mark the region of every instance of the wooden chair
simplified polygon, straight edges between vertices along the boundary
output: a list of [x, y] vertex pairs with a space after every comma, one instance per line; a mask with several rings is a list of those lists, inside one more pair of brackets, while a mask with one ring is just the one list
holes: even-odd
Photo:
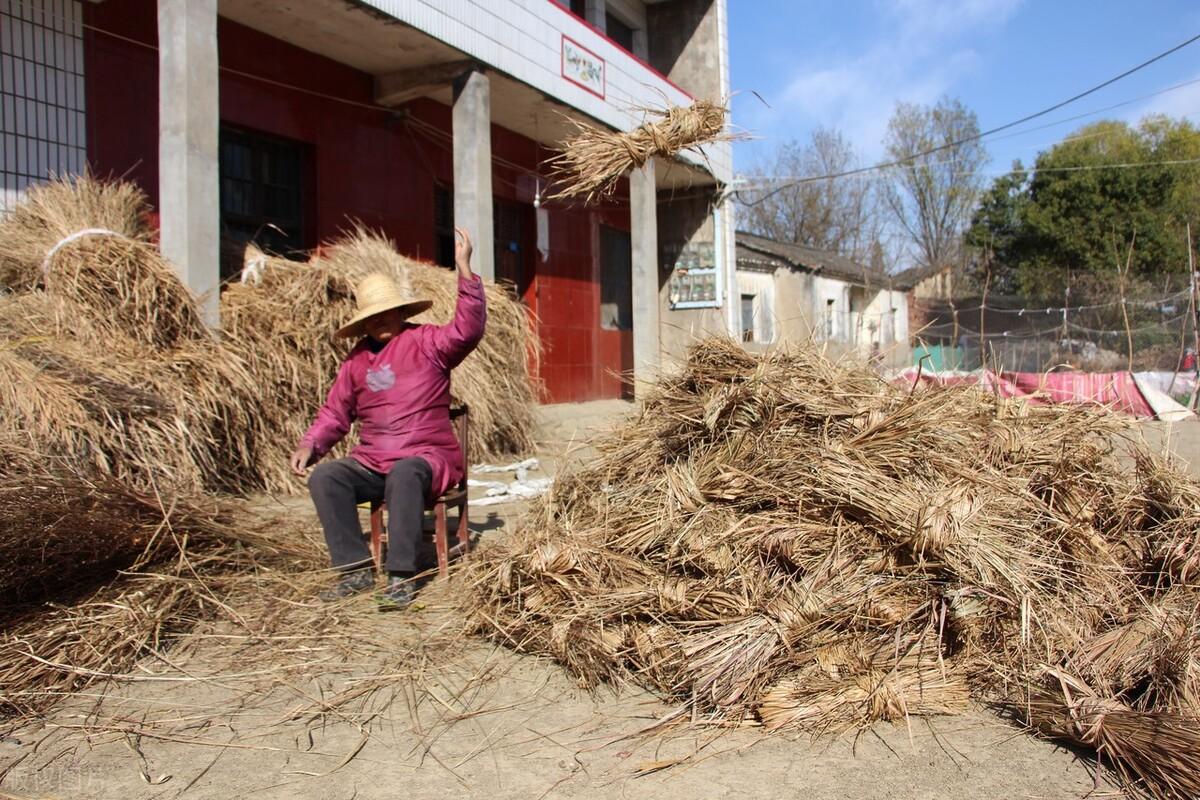
[[[437, 556], [439, 576], [443, 578], [448, 577], [449, 554], [447, 512], [448, 508], [458, 508], [457, 529], [458, 548], [464, 556], [469, 548], [467, 464], [469, 465], [467, 444], [468, 440], [469, 410], [466, 404], [450, 408], [450, 418], [462, 451], [464, 468], [463, 476], [457, 485], [435, 500], [432, 509], [435, 521], [434, 540]], [[377, 569], [383, 568], [387, 531], [383, 515], [386, 507], [384, 500], [376, 500], [370, 504], [370, 549]]]

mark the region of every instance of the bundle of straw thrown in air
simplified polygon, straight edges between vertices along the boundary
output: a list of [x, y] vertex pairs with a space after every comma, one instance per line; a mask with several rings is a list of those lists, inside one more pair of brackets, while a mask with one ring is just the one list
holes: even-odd
[[471, 627], [511, 647], [559, 659], [583, 685], [630, 680], [679, 701], [674, 719], [748, 723], [815, 734], [861, 728], [876, 721], [960, 712], [972, 701], [1005, 704], [1042, 734], [1092, 748], [1127, 786], [1161, 797], [1192, 797], [1200, 777], [1200, 619], [1195, 538], [1200, 526], [1200, 487], [1138, 445], [1120, 418], [1077, 408], [1034, 408], [968, 389], [894, 387], [864, 367], [832, 363], [812, 348], [754, 357], [732, 342], [712, 341], [695, 346], [682, 373], [662, 380], [637, 417], [597, 443], [600, 457], [560, 476], [512, 539], [483, 552], [469, 568]]
[[613, 191], [619, 179], [628, 171], [642, 166], [655, 157], [671, 158], [686, 149], [697, 149], [705, 144], [734, 138], [726, 129], [726, 109], [724, 105], [710, 100], [698, 100], [689, 106], [669, 106], [666, 110], [648, 109], [644, 112], [652, 119], [628, 132], [612, 131], [580, 120], [570, 119], [575, 131], [559, 147], [559, 153], [548, 161], [556, 188], [550, 199], [584, 198], [590, 202]]
[[[371, 271], [406, 277], [419, 295], [432, 299], [434, 306], [414, 321], [441, 325], [452, 319], [457, 295], [457, 273], [402, 256], [386, 238], [360, 229], [323, 247], [320, 256], [304, 264], [248, 251], [246, 281], [228, 286], [222, 297], [223, 330], [227, 344], [245, 357], [256, 383], [273, 389], [269, 406], [263, 409], [265, 426], [276, 433], [272, 442], [262, 442], [266, 462], [261, 470], [271, 488], [286, 490], [296, 485], [286, 469], [286, 457], [314, 416], [352, 343], [335, 337], [336, 329], [354, 314], [354, 285]], [[531, 374], [537, 350], [527, 310], [501, 285], [487, 285], [487, 330], [478, 347], [453, 372], [451, 390], [455, 400], [470, 406], [470, 441], [466, 443], [471, 459], [523, 453], [532, 448], [537, 397]]]

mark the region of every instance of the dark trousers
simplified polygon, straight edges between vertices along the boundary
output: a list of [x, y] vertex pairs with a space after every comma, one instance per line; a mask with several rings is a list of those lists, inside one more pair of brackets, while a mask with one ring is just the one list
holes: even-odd
[[425, 459], [413, 457], [397, 461], [386, 475], [369, 469], [352, 458], [347, 458], [321, 463], [313, 471], [307, 484], [323, 528], [333, 567], [345, 571], [371, 566], [371, 554], [360, 523], [357, 504], [382, 499], [386, 501], [388, 542], [385, 568], [390, 572], [415, 572], [418, 547], [422, 537], [424, 507], [431, 487], [432, 471]]

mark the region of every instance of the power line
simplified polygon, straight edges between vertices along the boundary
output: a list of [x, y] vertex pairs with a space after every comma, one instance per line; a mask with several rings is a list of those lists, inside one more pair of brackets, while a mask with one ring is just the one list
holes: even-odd
[[919, 158], [969, 143], [1017, 126], [1050, 113], [1111, 85], [1178, 51], [1200, 39], [1200, 33], [1103, 82], [1058, 103], [1018, 119], [973, 135], [961, 138], [903, 158], [866, 167], [855, 168], [825, 175], [803, 178], [776, 188], [771, 192], [753, 201], [746, 201], [739, 197], [739, 201], [746, 205], [757, 205], [776, 193], [794, 184], [834, 179], [889, 168], [910, 162]]
[[[1082, 141], [1113, 135], [1111, 128], [1097, 131], [1067, 136], [1056, 141], [1024, 146], [1028, 149], [1040, 150], [1071, 142]], [[750, 189], [760, 188], [756, 182], [769, 183], [779, 181], [797, 182], [806, 180], [806, 176], [780, 175], [756, 175], [737, 179], [745, 182], [738, 187]], [[1011, 169], [1005, 172], [979, 171], [954, 174], [993, 176], [1015, 173], [1028, 174], [1038, 171], [1035, 160], [1029, 167], [1018, 170]], [[1101, 109], [1009, 135], [1009, 137], [1021, 135], [1085, 116], [1102, 112], [1109, 109]], [[1108, 108], [1127, 105], [1145, 98], [1200, 82], [1199, 78], [1142, 97], [1120, 103]], [[928, 163], [922, 166], [937, 167], [953, 163], [957, 160], [952, 158]], [[890, 176], [884, 175], [854, 176], [861, 180], [887, 180]], [[1200, 116], [1200, 110], [1175, 115], [1179, 120]], [[1111, 165], [1083, 165], [1099, 169], [1110, 168]], [[1047, 171], [1060, 168], [1045, 168]]]
[[995, 140], [1001, 140], [1023, 135], [1081, 119], [1090, 116], [1103, 113], [1139, 102], [1173, 91], [1193, 85], [1200, 82], [1200, 78], [1186, 81], [1143, 95], [1125, 100], [1099, 109], [1092, 110], [1023, 130], [996, 137]]
[[[1071, 172], [1114, 169], [1128, 169], [1159, 166], [1184, 166], [1200, 163], [1200, 158], [1140, 162], [1125, 162], [1113, 164], [1078, 165], [1073, 166], [1040, 168], [1032, 167], [1015, 170], [1020, 174]], [[949, 174], [960, 177], [976, 176], [981, 177], [997, 177], [1012, 174], [1013, 170], [1007, 171], [966, 171]], [[789, 181], [758, 201], [752, 202], [744, 202], [745, 205], [754, 205], [779, 191], [811, 181], [807, 179], [795, 179], [785, 177], [775, 179]], [[738, 189], [740, 191], [753, 188], [752, 184]], [[881, 179], [879, 175], [871, 178], [871, 180]]]
[[[1104, 107], [1057, 120], [1038, 126], [996, 137], [992, 140], [1001, 140], [1021, 136], [1116, 109], [1200, 83], [1200, 77], [1176, 84]], [[1067, 136], [1055, 141], [1023, 146], [1026, 148], [1038, 150], [1070, 142], [1086, 140], [1111, 135], [1112, 131], [1107, 129], [1089, 133]], [[803, 176], [757, 175], [739, 179], [747, 181], [738, 188], [759, 189], [754, 182], [771, 182], [782, 181], [797, 182], [809, 180], [821, 180]], [[924, 166], [936, 167], [946, 164], [952, 163], [957, 159], [949, 159], [929, 163]], [[1200, 115], [1200, 110], [1174, 116], [1183, 119]], [[866, 176], [871, 180], [885, 180], [888, 176]], [[1009, 174], [1005, 173], [974, 173], [972, 174], [991, 175]], [[1032, 166], [1024, 172], [1036, 172], [1036, 166]]]

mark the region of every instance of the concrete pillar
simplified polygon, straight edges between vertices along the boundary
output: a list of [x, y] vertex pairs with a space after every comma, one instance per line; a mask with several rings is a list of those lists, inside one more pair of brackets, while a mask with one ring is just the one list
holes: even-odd
[[655, 165], [653, 160], [630, 174], [629, 183], [632, 262], [631, 291], [632, 301], [635, 396], [642, 397], [648, 381], [656, 380], [660, 364], [660, 310]]
[[585, 0], [585, 18], [587, 22], [602, 32], [606, 32], [606, 24], [607, 20], [606, 7], [606, 0]]
[[210, 325], [218, 324], [219, 248], [219, 140], [217, 0], [158, 0], [159, 66], [159, 206], [161, 222], [160, 242], [163, 255], [179, 269], [182, 277], [192, 291], [203, 298], [203, 312]]
[[473, 69], [460, 76], [454, 83], [454, 102], [452, 114], [455, 225], [465, 229], [471, 234], [475, 247], [473, 270], [489, 282], [495, 279], [493, 222], [493, 210], [489, 79], [483, 72]]

